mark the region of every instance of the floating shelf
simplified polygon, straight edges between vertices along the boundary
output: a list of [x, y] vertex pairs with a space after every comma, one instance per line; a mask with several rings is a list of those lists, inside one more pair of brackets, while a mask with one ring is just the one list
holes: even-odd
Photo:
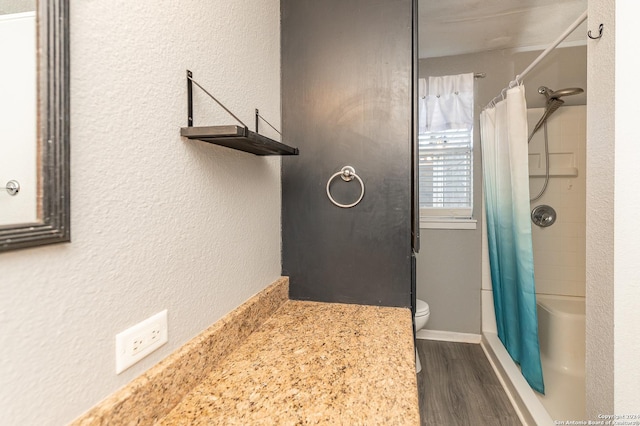
[[218, 126], [196, 127], [181, 127], [181, 136], [230, 148], [243, 151], [262, 156], [267, 155], [298, 155], [299, 151], [298, 149], [276, 141], [240, 126], [234, 125], [222, 125]]
[[[255, 110], [255, 120], [256, 132], [250, 131], [244, 123], [203, 87], [194, 80], [192, 72], [187, 69], [188, 111], [188, 127], [181, 127], [181, 136], [246, 152], [261, 156], [272, 155], [299, 155], [298, 149], [264, 136], [258, 133], [259, 120], [261, 119], [276, 131], [281, 133], [261, 116], [258, 109]], [[200, 88], [229, 114], [242, 125], [224, 125], [197, 127], [193, 127], [193, 83]]]

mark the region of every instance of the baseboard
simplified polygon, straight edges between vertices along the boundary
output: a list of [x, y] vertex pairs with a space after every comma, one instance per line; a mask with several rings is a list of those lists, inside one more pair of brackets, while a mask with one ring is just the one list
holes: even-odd
[[422, 329], [417, 332], [416, 337], [417, 339], [432, 340], [463, 343], [468, 343], [479, 344], [481, 341], [481, 335], [477, 334], [465, 333], [443, 331], [433, 330], [428, 330]]

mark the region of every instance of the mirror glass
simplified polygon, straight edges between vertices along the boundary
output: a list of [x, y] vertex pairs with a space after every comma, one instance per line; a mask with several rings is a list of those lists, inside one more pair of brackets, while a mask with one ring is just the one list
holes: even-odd
[[0, 56], [2, 60], [0, 73], [0, 251], [59, 242], [69, 241], [69, 167], [68, 24], [68, 0], [7, 0], [0, 3]]
[[39, 186], [37, 164], [37, 60], [36, 56], [37, 48], [36, 7], [35, 0], [13, 1], [2, 1], [0, 8], [0, 57], [7, 66], [0, 67], [0, 141], [0, 187], [10, 187], [10, 191], [0, 191], [0, 226], [37, 222], [39, 218], [38, 199]]

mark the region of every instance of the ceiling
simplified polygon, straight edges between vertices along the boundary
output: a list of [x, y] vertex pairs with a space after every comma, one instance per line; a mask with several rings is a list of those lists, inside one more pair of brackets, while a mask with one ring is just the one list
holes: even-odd
[[[419, 0], [419, 58], [446, 56], [509, 48], [533, 49], [538, 48], [543, 49], [551, 43], [587, 9], [587, 0]], [[586, 43], [587, 26], [585, 22], [564, 41], [573, 45]]]

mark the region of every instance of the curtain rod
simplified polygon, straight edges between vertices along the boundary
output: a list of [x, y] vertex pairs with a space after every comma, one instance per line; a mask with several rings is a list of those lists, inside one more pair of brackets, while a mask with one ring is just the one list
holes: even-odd
[[581, 24], [587, 19], [588, 12], [589, 11], [585, 10], [559, 37], [536, 58], [524, 71], [517, 75], [513, 81], [495, 97], [487, 104], [486, 108], [495, 103], [503, 94], [508, 89], [514, 87], [520, 84], [523, 78], [532, 70], [553, 50], [563, 41]]
[[558, 37], [558, 38], [529, 65], [522, 73], [516, 76], [516, 81], [520, 81], [542, 60], [554, 49], [563, 41], [581, 24], [586, 20], [588, 15], [588, 11], [586, 10]]

